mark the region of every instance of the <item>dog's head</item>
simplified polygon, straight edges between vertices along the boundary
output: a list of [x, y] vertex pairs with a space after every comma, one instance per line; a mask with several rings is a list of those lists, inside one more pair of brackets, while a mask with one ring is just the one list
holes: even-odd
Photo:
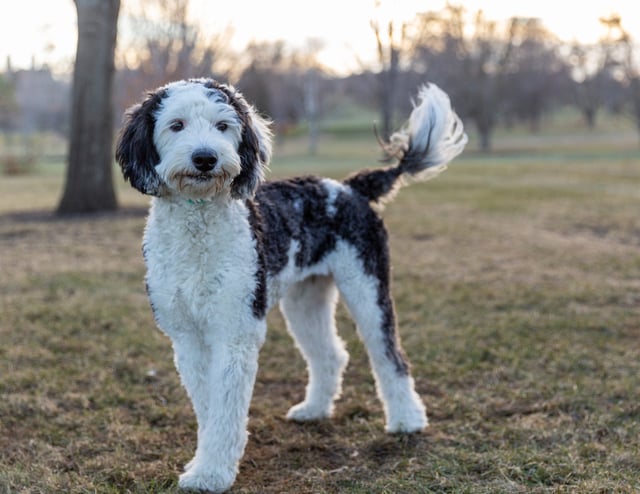
[[143, 193], [156, 196], [176, 195], [198, 199], [226, 194], [235, 199], [243, 199], [251, 196], [262, 179], [271, 157], [271, 135], [268, 122], [259, 116], [255, 110], [234, 87], [208, 79], [196, 79], [171, 83], [148, 94], [145, 100], [129, 109], [117, 142], [116, 159], [120, 165], [125, 179], [130, 181], [131, 185]]

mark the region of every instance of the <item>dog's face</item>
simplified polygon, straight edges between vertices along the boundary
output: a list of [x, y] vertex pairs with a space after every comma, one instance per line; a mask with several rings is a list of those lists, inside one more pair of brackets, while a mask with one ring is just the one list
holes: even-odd
[[199, 79], [172, 83], [148, 94], [145, 100], [127, 111], [124, 125], [117, 143], [116, 158], [122, 169], [124, 177], [136, 188], [146, 194], [158, 196], [174, 195], [198, 199], [224, 195], [241, 199], [251, 196], [260, 182], [271, 155], [271, 136], [268, 125], [233, 87], [210, 80]]

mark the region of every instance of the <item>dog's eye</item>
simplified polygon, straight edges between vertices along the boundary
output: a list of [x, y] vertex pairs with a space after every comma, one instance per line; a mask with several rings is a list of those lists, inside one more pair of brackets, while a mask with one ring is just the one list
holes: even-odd
[[227, 130], [228, 126], [229, 125], [225, 122], [217, 122], [215, 126], [218, 131], [223, 132]]
[[181, 120], [176, 120], [171, 123], [169, 127], [171, 131], [175, 132], [179, 132], [184, 129], [184, 122]]

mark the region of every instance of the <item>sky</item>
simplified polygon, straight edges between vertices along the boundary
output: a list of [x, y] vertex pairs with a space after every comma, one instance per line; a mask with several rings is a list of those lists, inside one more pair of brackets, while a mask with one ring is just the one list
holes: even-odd
[[[321, 62], [339, 72], [348, 72], [359, 67], [358, 60], [371, 61], [375, 58], [375, 44], [370, 24], [371, 18], [390, 19], [398, 21], [409, 20], [419, 12], [438, 10], [445, 5], [446, 0], [379, 0], [380, 6], [374, 8], [375, 0], [332, 0], [310, 1], [280, 0], [192, 0], [192, 15], [203, 22], [205, 30], [215, 32], [233, 25], [232, 46], [239, 50], [252, 40], [271, 40], [282, 39], [296, 46], [303, 46], [309, 38], [321, 39], [324, 47], [319, 56]], [[10, 55], [13, 68], [29, 68], [34, 60], [37, 67], [46, 63], [59, 72], [71, 69], [77, 36], [75, 7], [72, 0], [18, 0], [0, 14], [0, 70], [4, 70], [6, 58]], [[640, 43], [640, 2], [636, 0], [594, 0], [581, 2], [561, 0], [451, 0], [452, 4], [463, 5], [472, 12], [482, 9], [489, 19], [504, 20], [513, 16], [540, 17], [547, 28], [566, 41], [594, 42], [604, 32], [597, 19], [618, 12], [622, 17], [623, 25]], [[122, 0], [123, 10], [125, 5], [136, 0]]]

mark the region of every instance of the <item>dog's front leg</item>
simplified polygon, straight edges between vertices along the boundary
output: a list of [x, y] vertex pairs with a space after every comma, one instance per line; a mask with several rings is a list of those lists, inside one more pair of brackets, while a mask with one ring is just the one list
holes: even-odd
[[[183, 385], [191, 401], [194, 412], [196, 416], [198, 429], [198, 437], [202, 436], [202, 428], [204, 424], [208, 405], [209, 385], [205, 371], [210, 364], [211, 358], [211, 351], [197, 333], [190, 332], [188, 333], [181, 333], [179, 337], [173, 339], [174, 357], [174, 362], [180, 376]], [[185, 465], [185, 471], [191, 468], [195, 458]]]
[[248, 411], [257, 370], [258, 353], [264, 337], [265, 325], [262, 321], [254, 331], [230, 331], [225, 337], [203, 342], [201, 359], [188, 361], [194, 354], [181, 355], [183, 349], [174, 344], [178, 368], [193, 403], [198, 422], [198, 437], [196, 453], [187, 470], [180, 477], [179, 485], [183, 488], [222, 492], [231, 487], [237, 474], [238, 468], [247, 440], [247, 429]]

